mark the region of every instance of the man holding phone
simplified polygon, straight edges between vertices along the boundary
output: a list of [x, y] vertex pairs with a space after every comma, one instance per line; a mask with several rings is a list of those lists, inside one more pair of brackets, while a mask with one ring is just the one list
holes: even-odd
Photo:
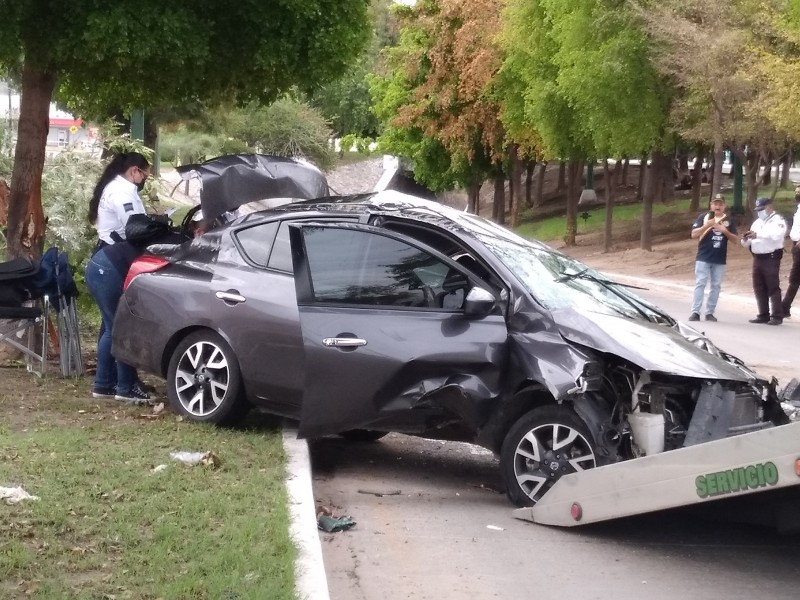
[[724, 197], [718, 193], [710, 203], [708, 211], [699, 215], [692, 225], [691, 235], [693, 239], [699, 239], [695, 265], [695, 285], [692, 306], [689, 321], [699, 321], [705, 293], [706, 284], [710, 283], [710, 290], [706, 301], [705, 320], [714, 322], [718, 320], [714, 315], [726, 266], [727, 250], [727, 242], [738, 240], [735, 225], [726, 215], [726, 206]]

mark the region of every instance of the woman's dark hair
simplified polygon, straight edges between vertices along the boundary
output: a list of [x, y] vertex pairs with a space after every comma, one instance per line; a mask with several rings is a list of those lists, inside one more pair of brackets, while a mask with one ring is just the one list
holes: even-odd
[[88, 219], [90, 223], [94, 224], [97, 219], [100, 198], [107, 184], [111, 182], [117, 175], [121, 175], [131, 167], [137, 167], [141, 169], [149, 169], [150, 165], [146, 157], [139, 153], [135, 152], [129, 152], [115, 155], [106, 167], [100, 177], [95, 187], [89, 204]]

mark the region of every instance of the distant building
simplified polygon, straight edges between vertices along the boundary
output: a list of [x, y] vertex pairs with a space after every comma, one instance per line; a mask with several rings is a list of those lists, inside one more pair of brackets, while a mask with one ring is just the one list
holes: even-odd
[[[55, 103], [51, 103], [49, 113], [49, 127], [47, 139], [47, 148], [50, 153], [69, 147], [82, 150], [91, 150], [98, 141], [98, 131], [96, 127], [91, 127], [80, 118], [76, 118], [71, 114], [58, 108]], [[19, 94], [4, 81], [0, 81], [0, 119], [3, 123], [5, 129], [11, 132], [13, 142], [16, 142], [16, 134], [18, 127], [20, 100]]]

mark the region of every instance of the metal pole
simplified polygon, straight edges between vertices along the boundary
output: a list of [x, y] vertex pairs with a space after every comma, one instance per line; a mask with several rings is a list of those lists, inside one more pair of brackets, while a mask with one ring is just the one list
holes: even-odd
[[743, 171], [741, 163], [735, 153], [733, 153], [733, 158], [732, 171], [734, 183], [733, 188], [733, 203], [732, 212], [735, 214], [744, 214], [743, 200], [742, 196], [743, 186]]
[[131, 139], [142, 141], [144, 141], [144, 113], [143, 109], [135, 109], [131, 115]]

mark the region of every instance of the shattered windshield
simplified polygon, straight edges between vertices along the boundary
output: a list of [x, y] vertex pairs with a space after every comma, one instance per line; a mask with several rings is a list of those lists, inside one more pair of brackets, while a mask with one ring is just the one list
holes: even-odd
[[478, 237], [516, 276], [537, 300], [548, 310], [574, 308], [648, 321], [673, 324], [673, 320], [659, 309], [602, 274], [573, 259], [537, 242], [530, 242], [507, 232], [501, 237], [479, 233]]

